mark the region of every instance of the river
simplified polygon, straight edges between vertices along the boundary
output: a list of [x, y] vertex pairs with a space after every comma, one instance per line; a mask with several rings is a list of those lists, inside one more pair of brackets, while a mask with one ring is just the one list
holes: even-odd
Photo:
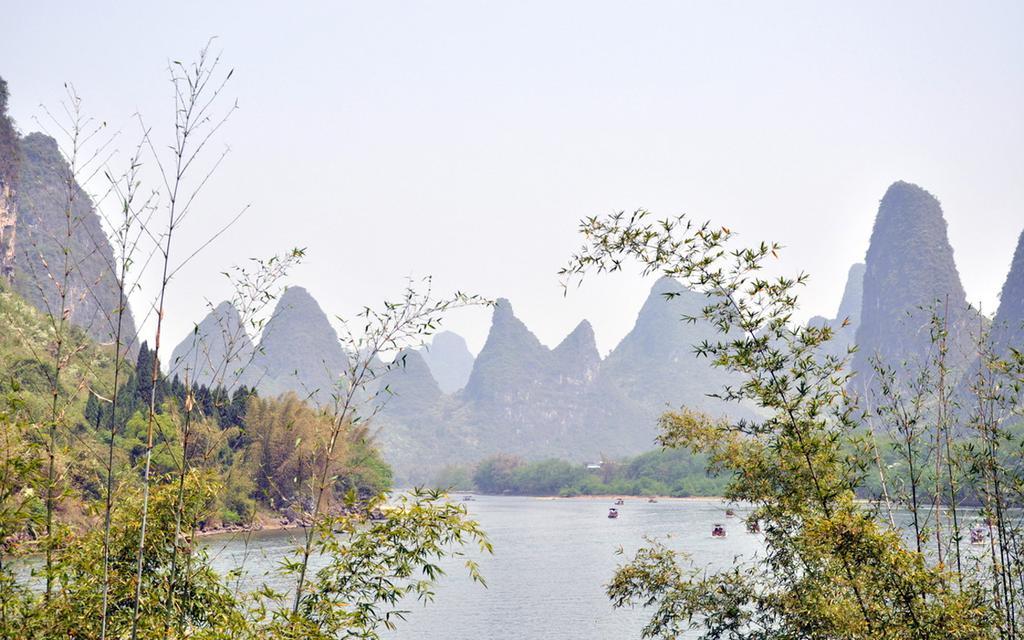
[[[611, 499], [551, 499], [520, 497], [479, 496], [466, 504], [471, 516], [479, 521], [494, 545], [494, 556], [473, 555], [480, 563], [488, 588], [472, 582], [458, 562], [448, 564], [449, 575], [438, 585], [435, 601], [425, 606], [408, 602], [409, 616], [390, 637], [422, 640], [541, 639], [638, 639], [647, 614], [642, 610], [614, 610], [604, 591], [617, 565], [625, 560], [615, 552], [620, 548], [628, 555], [644, 544], [644, 537], [665, 538], [672, 547], [688, 552], [696, 566], [715, 568], [729, 567], [737, 556], [750, 557], [761, 549], [761, 537], [745, 531], [740, 507], [735, 518], [727, 518], [721, 499], [683, 500], [663, 499], [654, 504], [639, 498], [626, 498], [618, 519], [607, 519]], [[280, 588], [288, 587], [274, 574], [278, 561], [293, 548], [301, 532], [293, 530], [251, 534], [247, 547], [241, 536], [208, 538], [214, 566], [223, 571], [234, 569], [245, 559], [247, 587], [263, 581]], [[729, 530], [727, 539], [711, 538], [711, 528], [720, 521]]]

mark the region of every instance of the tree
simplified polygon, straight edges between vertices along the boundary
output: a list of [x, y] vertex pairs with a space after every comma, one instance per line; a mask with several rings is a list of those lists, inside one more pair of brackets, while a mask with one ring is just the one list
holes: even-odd
[[768, 259], [777, 256], [779, 244], [738, 247], [729, 228], [695, 224], [683, 216], [656, 221], [642, 210], [585, 219], [580, 225], [585, 244], [561, 272], [566, 285], [588, 274], [621, 270], [630, 259], [637, 262], [645, 275], [656, 273], [675, 278], [708, 298], [700, 317], [715, 326], [721, 338], [694, 345], [698, 354], [742, 376], [742, 383], [720, 390], [718, 398], [754, 403], [765, 417], [761, 420], [730, 423], [687, 411], [666, 414], [661, 421], [663, 445], [708, 454], [712, 468], [732, 474], [726, 497], [755, 504], [754, 517], [764, 522], [766, 554], [728, 571], [710, 574], [684, 568], [681, 556], [658, 544], [643, 550], [617, 572], [607, 591], [616, 607], [639, 604], [658, 608], [643, 632], [645, 637], [673, 638], [686, 629], [699, 630], [703, 638], [993, 638], [992, 613], [976, 583], [958, 588], [944, 567], [928, 566], [923, 555], [907, 549], [897, 531], [885, 529], [872, 512], [854, 499], [869, 463], [855, 446], [858, 436], [857, 413], [845, 395], [847, 356], [823, 355], [820, 347], [834, 335], [830, 327], [801, 327], [792, 321], [798, 302], [797, 289], [806, 282], [806, 275], [769, 279], [761, 275]]
[[513, 473], [524, 464], [522, 459], [507, 454], [503, 454], [488, 459], [479, 464], [473, 474], [473, 482], [480, 491], [491, 493], [502, 493], [513, 485]]

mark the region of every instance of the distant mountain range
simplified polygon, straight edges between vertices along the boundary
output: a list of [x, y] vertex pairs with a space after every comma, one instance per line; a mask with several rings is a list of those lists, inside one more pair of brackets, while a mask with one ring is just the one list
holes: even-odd
[[[427, 347], [397, 354], [401, 363], [381, 381], [392, 393], [379, 418], [381, 443], [402, 480], [423, 480], [444, 464], [473, 461], [499, 451], [533, 458], [560, 457], [576, 461], [635, 454], [654, 446], [657, 416], [669, 407], [688, 406], [735, 417], [752, 417], [751, 409], [707, 397], [735, 379], [695, 355], [692, 346], [715, 336], [710, 326], [680, 322], [681, 317], [699, 315], [707, 299], [664, 277], [655, 282], [629, 333], [605, 359], [598, 354], [591, 325], [585, 319], [552, 350], [540, 342], [503, 298], [494, 308], [490, 332], [482, 350], [475, 359], [460, 336], [439, 332]], [[900, 181], [891, 185], [880, 202], [864, 263], [851, 266], [840, 306], [834, 318], [814, 317], [810, 323], [832, 325], [837, 337], [825, 350], [840, 356], [854, 345], [852, 392], [869, 393], [875, 386], [875, 364], [897, 368], [921, 365], [929, 356], [934, 317], [949, 333], [949, 366], [963, 371], [976, 364], [975, 339], [990, 322], [967, 303], [938, 199], [917, 185]], [[7, 114], [7, 85], [0, 78], [0, 279], [43, 313], [59, 307], [51, 272], [61, 263], [65, 244], [74, 257], [68, 290], [69, 320], [100, 342], [111, 343], [119, 297], [111, 245], [87, 193], [72, 180], [73, 207], [67, 217], [68, 166], [53, 139], [40, 133], [20, 134]], [[318, 405], [330, 403], [333, 385], [349, 363], [327, 316], [308, 291], [296, 286], [284, 292], [256, 344], [231, 303], [216, 305], [164, 362], [171, 373], [198, 383], [256, 387], [264, 396], [292, 391]], [[1001, 355], [1024, 344], [1024, 238], [1021, 234], [991, 327], [992, 344]], [[129, 310], [122, 336], [131, 353], [137, 351], [136, 329]]]
[[315, 404], [324, 405], [330, 401], [336, 382], [345, 370], [347, 359], [337, 335], [328, 318], [314, 298], [303, 287], [289, 287], [281, 296], [260, 337], [259, 346], [255, 345], [243, 326], [239, 313], [228, 301], [216, 306], [174, 350], [168, 368], [168, 373], [203, 385], [221, 385], [232, 388], [242, 385], [258, 388], [263, 395], [276, 395], [291, 391]]
[[[495, 303], [488, 338], [475, 360], [460, 337], [450, 332], [438, 333], [427, 347], [397, 354], [400, 363], [381, 380], [392, 394], [378, 417], [379, 440], [400, 481], [426, 481], [443, 465], [474, 462], [493, 453], [511, 453], [534, 459], [556, 457], [579, 461], [632, 455], [655, 447], [658, 416], [667, 409], [685, 406], [735, 418], [755, 418], [753, 409], [708, 397], [737, 379], [695, 355], [694, 346], [717, 335], [707, 324], [682, 322], [683, 316], [699, 316], [708, 299], [664, 277], [654, 283], [632, 329], [606, 358], [599, 357], [591, 324], [584, 320], [553, 349], [544, 345], [515, 314], [506, 298]], [[856, 343], [853, 391], [870, 390], [875, 360], [894, 367], [912, 366], [928, 352], [931, 316], [941, 314], [950, 333], [952, 367], [963, 367], [981, 315], [967, 304], [937, 198], [915, 185], [897, 181], [881, 201], [865, 262], [851, 266], [840, 306], [834, 318], [814, 317], [810, 323], [828, 323], [836, 329], [836, 338], [825, 350], [840, 356]], [[237, 339], [237, 362], [252, 352], [252, 365], [234, 383], [254, 386], [267, 395], [292, 390], [323, 404], [325, 391], [347, 362], [325, 314], [305, 289], [291, 288], [283, 295], [258, 347]], [[1024, 233], [1003, 291], [992, 334], [1004, 350], [1024, 341]], [[174, 362], [201, 362], [195, 355], [206, 351], [222, 361], [227, 350], [216, 342], [237, 329], [237, 315], [221, 304], [175, 352]], [[211, 381], [212, 371], [192, 364], [195, 379]]]
[[174, 350], [167, 368], [170, 375], [177, 375], [181, 380], [215, 386], [219, 385], [231, 388], [250, 381], [246, 376], [246, 372], [256, 355], [256, 348], [247, 332], [237, 309], [229, 302], [225, 301], [216, 306]]
[[[559, 344], [550, 350], [516, 317], [508, 299], [497, 300], [488, 339], [474, 360], [460, 337], [449, 332], [438, 334], [427, 348], [400, 352], [395, 361], [402, 363], [384, 376], [390, 395], [379, 417], [382, 448], [403, 479], [423, 479], [446, 463], [469, 462], [500, 451], [531, 457], [560, 457], [579, 461], [634, 454], [655, 447], [657, 417], [666, 409], [684, 405], [739, 417], [750, 417], [750, 410], [706, 397], [731, 380], [728, 375], [694, 354], [693, 345], [715, 335], [711, 327], [680, 321], [685, 316], [699, 313], [707, 299], [664, 277], [655, 283], [632, 330], [605, 360], [599, 356], [591, 323], [584, 320]], [[204, 384], [250, 385], [270, 395], [292, 391], [321, 404], [328, 400], [330, 385], [345, 367], [345, 357], [325, 314], [306, 290], [295, 286], [282, 296], [256, 347], [241, 329], [237, 313], [227, 302], [217, 306], [174, 351], [169, 367], [173, 374]], [[443, 389], [437, 378], [447, 381]]]
[[[429, 369], [418, 367], [395, 371], [392, 386], [398, 396], [383, 411], [381, 437], [385, 452], [403, 478], [425, 479], [442, 464], [474, 461], [499, 451], [534, 458], [556, 457], [583, 461], [634, 454], [654, 448], [658, 416], [667, 409], [688, 406], [735, 417], [751, 417], [750, 409], [708, 398], [732, 378], [695, 354], [692, 346], [715, 334], [709, 326], [681, 322], [683, 315], [698, 314], [706, 302], [704, 296], [687, 291], [676, 281], [664, 277], [655, 283], [630, 332], [603, 361], [599, 355], [590, 323], [584, 320], [552, 350], [543, 345], [515, 314], [509, 301], [501, 298], [494, 308], [490, 332], [464, 389], [452, 395], [427, 395]], [[400, 403], [404, 394], [423, 398], [421, 403]], [[669, 301], [665, 294], [679, 294]]]

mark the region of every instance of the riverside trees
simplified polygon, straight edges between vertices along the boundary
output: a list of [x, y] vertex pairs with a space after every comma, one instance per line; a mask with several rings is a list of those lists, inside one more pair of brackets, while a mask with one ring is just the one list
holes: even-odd
[[[820, 348], [833, 336], [831, 327], [800, 326], [793, 321], [804, 276], [771, 278], [762, 275], [767, 261], [778, 255], [779, 244], [739, 245], [731, 229], [693, 222], [684, 216], [657, 220], [642, 210], [586, 219], [580, 225], [585, 244], [561, 272], [567, 286], [588, 274], [616, 271], [635, 261], [644, 274], [668, 275], [708, 298], [701, 314], [680, 321], [711, 323], [720, 337], [694, 346], [698, 354], [743, 377], [740, 383], [720, 390], [721, 399], [756, 404], [763, 419], [729, 422], [684, 410], [663, 415], [661, 442], [667, 447], [685, 447], [710, 457], [712, 467], [731, 475], [727, 498], [752, 503], [765, 533], [765, 556], [742, 562], [726, 572], [710, 573], [688, 564], [685, 557], [656, 542], [619, 569], [607, 589], [615, 606], [643, 605], [656, 610], [644, 630], [645, 637], [673, 638], [690, 629], [707, 638], [1016, 638], [1020, 615], [1015, 596], [1019, 574], [1018, 538], [1001, 532], [1010, 519], [986, 508], [995, 528], [990, 564], [977, 570], [954, 566], [907, 544], [901, 532], [879, 515], [878, 506], [859, 503], [855, 497], [878, 461], [865, 414], [848, 394], [847, 355], [827, 355]], [[1021, 377], [1009, 361], [980, 368], [1000, 374], [1001, 383], [980, 383], [989, 393], [979, 396], [981, 408], [999, 399], [1002, 413], [980, 409], [990, 446], [979, 464], [958, 466], [959, 490], [971, 483], [991, 494], [996, 486], [1003, 486], [1000, 502], [1005, 509], [1011, 479], [1020, 477], [997, 452], [1006, 440], [1006, 418], [1020, 414]], [[936, 473], [936, 495], [944, 495], [944, 464], [950, 464], [951, 455]], [[949, 430], [932, 429], [936, 452]], [[1020, 353], [1011, 352], [1010, 360], [1020, 362]]]

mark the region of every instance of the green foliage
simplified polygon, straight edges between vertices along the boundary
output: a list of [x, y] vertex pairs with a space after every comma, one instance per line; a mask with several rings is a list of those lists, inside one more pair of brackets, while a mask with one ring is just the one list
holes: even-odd
[[[192, 407], [188, 457], [190, 464], [217, 474], [224, 489], [217, 497], [220, 507], [206, 522], [249, 523], [259, 509], [285, 509], [297, 499], [299, 489], [308, 488], [314, 469], [312, 453], [318, 434], [331, 419], [290, 395], [279, 400], [258, 398], [244, 386], [229, 392], [221, 387], [186, 386], [176, 379], [169, 380], [161, 374], [157, 383], [158, 413], [155, 417], [153, 467], [156, 476], [180, 470], [183, 426], [186, 402]], [[113, 353], [81, 337], [85, 346], [70, 358], [62, 374], [62, 395], [71, 399], [64, 421], [77, 425], [74, 436], [61, 451], [61, 466], [67, 467], [71, 503], [100, 499], [103, 494], [104, 464], [90, 453], [109, 443], [110, 395]], [[52, 364], [44, 358], [53, 330], [38, 311], [0, 284], [0, 389], [18, 401], [9, 408], [23, 420], [43, 420], [50, 412]], [[125, 366], [118, 394], [114, 459], [117, 475], [138, 474], [145, 455], [152, 352], [144, 342], [140, 347], [134, 369]], [[390, 489], [392, 473], [365, 429], [350, 429], [336, 463], [337, 491], [341, 495], [354, 487], [364, 499]]]
[[[145, 561], [139, 627], [141, 637], [160, 637], [168, 624], [184, 629], [213, 631], [229, 621], [240, 622], [240, 607], [222, 577], [210, 568], [204, 551], [192, 548], [190, 537], [174, 538], [177, 494], [176, 484], [164, 481], [153, 487], [150, 494], [148, 530], [145, 542]], [[97, 528], [76, 537], [62, 552], [59, 561], [59, 585], [39, 624], [41, 631], [38, 637], [100, 637], [100, 616], [103, 579], [103, 531]], [[141, 498], [138, 488], [128, 484], [121, 490], [111, 529], [110, 606], [108, 610], [108, 635], [121, 638], [131, 630], [136, 576], [136, 554], [139, 546]], [[185, 480], [184, 506], [190, 521], [207, 512], [213, 503], [218, 486], [210, 474], [192, 471]], [[164, 606], [167, 591], [171, 584], [171, 558], [175, 552], [189, 555], [191, 566], [174, 581], [176, 610], [168, 613]]]
[[[38, 311], [0, 280], [0, 389], [11, 390], [15, 382], [22, 401], [21, 407], [29, 417], [42, 418], [50, 409], [48, 396], [51, 392], [54, 366], [51, 350], [56, 334], [53, 325]], [[63, 368], [60, 381], [60, 394], [71, 399], [65, 410], [65, 420], [72, 424], [83, 421], [86, 397], [77, 391], [82, 388], [108, 386], [112, 378], [114, 359], [112, 349], [97, 344], [87, 339], [81, 330], [71, 327], [64, 330], [70, 335], [69, 342], [81, 346]]]
[[[169, 476], [151, 489], [139, 625], [139, 637], [200, 638], [211, 640], [256, 640], [264, 638], [378, 638], [384, 629], [392, 629], [403, 619], [408, 602], [432, 600], [437, 581], [446, 575], [438, 564], [447, 557], [462, 557], [466, 547], [490, 554], [491, 546], [477, 524], [466, 517], [465, 508], [448, 501], [442, 492], [417, 492], [397, 497], [390, 506], [380, 497], [363, 506], [386, 515], [370, 521], [364, 508], [322, 521], [315, 549], [329, 560], [304, 589], [299, 610], [293, 613], [289, 596], [264, 587], [245, 597], [235, 593], [231, 577], [218, 574], [210, 567], [210, 558], [190, 533], [174, 537], [179, 504], [178, 488]], [[8, 567], [0, 567], [0, 637], [27, 640], [61, 637], [90, 638], [100, 637], [103, 573], [103, 531], [97, 527], [71, 539], [56, 558], [57, 584], [49, 601], [18, 583]], [[130, 486], [121, 491], [111, 530], [110, 595], [107, 637], [127, 637], [132, 625], [141, 501], [138, 487]], [[210, 473], [198, 471], [187, 474], [184, 485], [184, 532], [193, 532], [214, 506], [220, 486]], [[472, 580], [484, 582], [475, 561], [464, 557], [464, 565]], [[295, 573], [300, 563], [294, 558], [283, 563], [282, 573]], [[169, 588], [175, 591], [173, 610], [167, 610]], [[176, 557], [185, 567], [176, 573], [173, 569]], [[0, 459], [0, 473], [6, 468]]]
[[[17, 146], [18, 136], [13, 123], [7, 111], [9, 94], [7, 82], [0, 77], [0, 192], [5, 186], [9, 188], [16, 184], [18, 176], [19, 152]], [[0, 260], [6, 257], [0, 252]], [[4, 269], [0, 268], [1, 275]], [[0, 250], [6, 247], [0, 246]]]
[[724, 495], [728, 478], [709, 475], [706, 468], [708, 458], [680, 449], [667, 449], [648, 452], [621, 462], [605, 461], [599, 469], [591, 469], [582, 464], [574, 464], [559, 460], [549, 460], [527, 463], [518, 458], [502, 455], [486, 459], [477, 465], [470, 478], [468, 469], [454, 466], [434, 481], [436, 485], [446, 487], [475, 488], [486, 493], [524, 495], [562, 496], [567, 497], [582, 495], [657, 495], [679, 497]]
[[[408, 611], [401, 608], [408, 601], [428, 602], [433, 600], [436, 581], [446, 574], [439, 564], [446, 557], [462, 558], [472, 580], [484, 584], [476, 562], [464, 556], [463, 547], [475, 547], [481, 553], [492, 553], [491, 545], [477, 523], [467, 519], [464, 507], [450, 502], [442, 491], [417, 491], [399, 497], [394, 505], [384, 505], [376, 501], [370, 503], [370, 509], [384, 509], [387, 517], [369, 522], [353, 517], [324, 519], [316, 543], [317, 552], [327, 556], [330, 560], [305, 587], [295, 612], [276, 614], [267, 630], [275, 638], [327, 639], [344, 637], [379, 638], [382, 631], [393, 629]], [[302, 567], [296, 564], [286, 564], [286, 569], [298, 573]]]
[[[315, 475], [322, 464], [323, 439], [333, 423], [331, 416], [309, 406], [293, 394], [288, 394], [277, 400], [252, 398], [246, 414], [246, 438], [250, 443], [244, 451], [244, 463], [238, 474], [253, 478], [255, 495], [264, 504], [279, 510], [291, 507], [300, 512], [304, 508], [297, 503], [308, 494]], [[348, 426], [342, 431], [328, 475], [335, 478], [334, 491], [340, 495], [354, 490], [365, 499], [390, 488], [390, 471], [362, 428]]]
[[473, 478], [473, 470], [470, 466], [456, 465], [447, 465], [441, 469], [435, 477], [432, 484], [440, 488], [456, 490], [471, 490], [475, 488], [475, 484]]
[[646, 638], [673, 638], [690, 629], [704, 638], [995, 638], [994, 613], [979, 582], [959, 581], [942, 566], [930, 565], [922, 554], [906, 548], [902, 538], [854, 499], [872, 461], [855, 442], [863, 431], [846, 394], [846, 357], [824, 354], [820, 347], [833, 337], [832, 327], [800, 327], [793, 322], [798, 290], [807, 277], [769, 279], [761, 275], [767, 260], [777, 254], [778, 245], [736, 246], [730, 229], [694, 224], [683, 217], [652, 221], [646, 211], [584, 220], [580, 228], [586, 243], [561, 274], [568, 280], [592, 272], [619, 271], [628, 260], [637, 260], [645, 274], [657, 273], [677, 279], [707, 297], [699, 318], [717, 328], [718, 336], [695, 346], [697, 352], [721, 368], [739, 375], [740, 382], [723, 388], [719, 396], [726, 401], [754, 403], [766, 418], [735, 423], [716, 421], [693, 411], [670, 412], [662, 418], [662, 444], [709, 455], [711, 469], [732, 474], [726, 497], [755, 505], [754, 517], [764, 522], [766, 553], [744, 567], [711, 574], [685, 569], [680, 558], [657, 545], [641, 551], [618, 571], [607, 591], [617, 606], [640, 604], [658, 609], [643, 633]]
[[479, 490], [489, 493], [500, 493], [513, 484], [516, 470], [524, 464], [520, 458], [506, 455], [499, 455], [484, 461], [479, 464], [473, 474], [474, 483]]

